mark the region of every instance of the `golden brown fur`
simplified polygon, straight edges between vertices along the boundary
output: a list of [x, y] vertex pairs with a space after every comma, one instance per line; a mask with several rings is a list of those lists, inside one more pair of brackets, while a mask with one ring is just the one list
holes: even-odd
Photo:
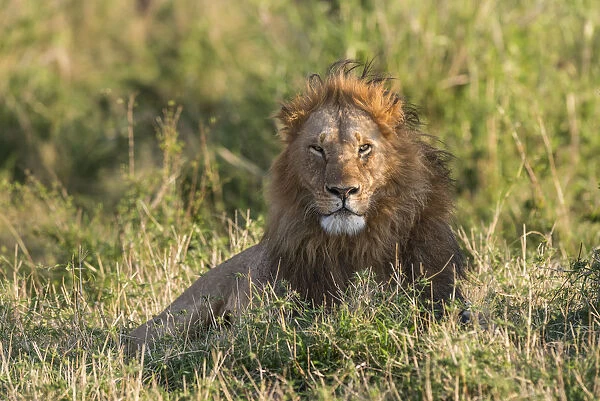
[[[448, 223], [452, 210], [452, 184], [446, 164], [446, 154], [422, 142], [416, 126], [418, 119], [413, 109], [394, 93], [386, 90], [383, 79], [369, 79], [367, 67], [361, 76], [351, 74], [354, 63], [342, 62], [333, 66], [325, 80], [315, 75], [309, 80], [305, 92], [283, 106], [277, 117], [284, 125], [282, 132], [283, 138], [289, 145], [274, 163], [271, 172], [273, 177], [269, 196], [270, 214], [265, 239], [273, 267], [279, 269], [279, 277], [287, 279], [299, 291], [316, 300], [335, 292], [336, 287], [343, 289], [356, 270], [371, 267], [382, 278], [389, 277], [397, 260], [410, 278], [433, 275], [433, 298], [448, 299], [455, 290], [454, 277], [462, 274], [462, 256]], [[355, 236], [329, 236], [313, 221], [305, 219], [305, 206], [294, 200], [307, 198], [302, 192], [307, 190], [298, 182], [298, 164], [289, 151], [300, 128], [312, 111], [330, 102], [358, 107], [369, 114], [394, 149], [388, 162], [393, 167], [387, 183], [382, 183], [388, 194], [377, 205], [378, 212], [368, 220], [368, 229]]]
[[360, 76], [354, 73], [357, 63], [344, 61], [334, 65], [324, 79], [315, 75], [309, 79], [305, 91], [283, 106], [277, 117], [283, 125], [280, 132], [286, 146], [272, 166], [268, 195], [269, 211], [265, 235], [260, 243], [212, 270], [201, 278], [159, 316], [136, 329], [131, 335], [135, 347], [179, 327], [192, 325], [198, 327], [208, 324], [214, 315], [223, 315], [241, 310], [249, 302], [249, 280], [259, 285], [284, 279], [303, 296], [315, 302], [335, 302], [336, 295], [347, 286], [356, 271], [370, 267], [381, 281], [388, 280], [397, 268], [401, 270], [409, 283], [420, 277], [429, 278], [431, 284], [425, 290], [435, 302], [461, 297], [454, 280], [464, 272], [462, 256], [449, 224], [452, 212], [452, 183], [446, 163], [446, 154], [423, 142], [416, 113], [396, 94], [385, 89], [385, 79], [370, 76], [368, 65]]

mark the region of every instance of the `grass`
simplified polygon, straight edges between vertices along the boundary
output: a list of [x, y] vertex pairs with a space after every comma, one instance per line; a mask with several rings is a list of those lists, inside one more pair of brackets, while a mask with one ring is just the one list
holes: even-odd
[[[473, 277], [464, 285], [475, 310], [490, 318], [491, 327], [461, 326], [454, 318], [435, 320], [415, 302], [415, 295], [379, 286], [366, 274], [359, 276], [340, 307], [333, 311], [313, 310], [294, 301], [294, 293], [279, 298], [270, 293], [261, 295], [268, 299], [224, 329], [214, 328], [194, 339], [167, 338], [153, 354], [142, 361], [128, 361], [118, 346], [120, 333], [134, 320], [141, 321], [190, 283], [201, 266], [190, 267], [186, 264], [199, 262], [188, 246], [189, 236], [173, 231], [173, 243], [156, 257], [157, 269], [149, 274], [125, 261], [96, 295], [93, 281], [81, 276], [94, 266], [81, 254], [67, 268], [72, 278], [68, 284], [36, 286], [18, 270], [3, 282], [1, 320], [2, 351], [0, 368], [3, 391], [8, 399], [61, 397], [71, 399], [170, 398], [225, 399], [237, 398], [270, 399], [274, 397], [322, 399], [452, 398], [457, 399], [537, 398], [594, 399], [598, 388], [598, 254], [592, 259], [578, 260], [569, 272], [562, 271], [551, 250], [543, 247], [528, 253], [528, 236], [522, 236], [525, 255], [509, 256], [494, 263], [473, 263]], [[479, 260], [494, 260], [497, 250], [471, 243], [471, 250]], [[245, 242], [252, 233], [252, 221], [249, 227], [236, 227], [231, 242]], [[145, 240], [133, 246], [130, 255], [158, 252], [153, 244]], [[216, 249], [211, 257], [218, 261], [223, 258]], [[94, 265], [104, 265], [100, 255]], [[106, 275], [96, 271], [93, 279]]]
[[[547, 0], [538, 3], [393, 1], [303, 2], [257, 0], [220, 3], [152, 0], [147, 8], [114, 2], [23, 2], [7, 0], [0, 21], [0, 250], [0, 399], [398, 399], [597, 399], [600, 395], [599, 315], [600, 289], [600, 143], [596, 113], [600, 108], [600, 8], [593, 1], [563, 2]], [[335, 59], [375, 57], [380, 68], [398, 78], [392, 85], [420, 107], [425, 131], [437, 135], [452, 154], [458, 194], [455, 227], [470, 264], [469, 277], [461, 283], [474, 311], [486, 317], [488, 327], [460, 325], [453, 317], [436, 321], [414, 301], [416, 295], [376, 285], [367, 272], [358, 276], [343, 305], [332, 311], [312, 310], [285, 291], [261, 294], [255, 307], [225, 328], [213, 328], [193, 339], [169, 338], [145, 360], [127, 360], [118, 345], [122, 335], [159, 311], [206, 270], [261, 239], [265, 207], [261, 190], [268, 166], [279, 148], [271, 116], [279, 101], [297, 92], [308, 72], [320, 72]]]

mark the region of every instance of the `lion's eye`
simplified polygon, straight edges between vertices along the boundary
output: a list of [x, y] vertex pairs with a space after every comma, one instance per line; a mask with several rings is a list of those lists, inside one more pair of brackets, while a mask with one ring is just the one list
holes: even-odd
[[315, 145], [313, 145], [309, 148], [311, 152], [322, 157], [324, 156], [324, 150], [322, 147]]
[[369, 144], [364, 144], [358, 147], [360, 148], [358, 149], [359, 153], [361, 156], [365, 156], [369, 154], [371, 152], [372, 148], [373, 147]]

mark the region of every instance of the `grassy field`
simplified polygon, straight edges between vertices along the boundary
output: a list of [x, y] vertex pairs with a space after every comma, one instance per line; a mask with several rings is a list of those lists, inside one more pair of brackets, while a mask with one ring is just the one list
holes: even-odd
[[[0, 24], [0, 400], [330, 399], [533, 399], [592, 400], [600, 398], [600, 4], [594, 1], [481, 2], [420, 0], [282, 1], [269, 0], [104, 2], [3, 0]], [[462, 285], [475, 311], [488, 318], [489, 327], [459, 325], [453, 318], [434, 320], [415, 301], [414, 294], [380, 288], [366, 273], [359, 276], [342, 306], [329, 313], [299, 306], [293, 294], [280, 298], [266, 292], [265, 302], [224, 328], [213, 329], [194, 339], [170, 338], [144, 360], [127, 360], [119, 346], [121, 336], [159, 311], [206, 270], [261, 239], [266, 207], [261, 193], [270, 163], [280, 148], [271, 116], [280, 102], [300, 90], [308, 73], [324, 71], [337, 58], [374, 58], [378, 69], [398, 78], [390, 84], [419, 107], [426, 132], [437, 135], [456, 158], [451, 162], [457, 186], [456, 230], [471, 267]]]

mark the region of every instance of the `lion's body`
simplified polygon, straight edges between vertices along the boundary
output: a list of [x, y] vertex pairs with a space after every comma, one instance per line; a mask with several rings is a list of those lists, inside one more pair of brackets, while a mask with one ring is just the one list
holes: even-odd
[[284, 279], [304, 297], [317, 303], [333, 303], [338, 292], [346, 287], [356, 272], [369, 267], [381, 281], [387, 280], [400, 268], [409, 284], [422, 276], [431, 282], [426, 292], [436, 303], [460, 296], [454, 280], [464, 272], [462, 256], [449, 224], [452, 212], [452, 184], [446, 164], [446, 154], [425, 143], [416, 127], [418, 120], [415, 113], [395, 94], [386, 90], [381, 80], [351, 74], [353, 64], [345, 62], [334, 67], [324, 81], [318, 76], [310, 79], [306, 91], [284, 106], [277, 117], [284, 124], [280, 132], [286, 146], [271, 168], [271, 185], [268, 193], [269, 213], [265, 235], [261, 242], [211, 270], [197, 281], [156, 318], [141, 326], [131, 334], [135, 345], [160, 337], [164, 332], [190, 325], [200, 327], [209, 324], [213, 318], [242, 310], [249, 302], [250, 282], [261, 285]]

